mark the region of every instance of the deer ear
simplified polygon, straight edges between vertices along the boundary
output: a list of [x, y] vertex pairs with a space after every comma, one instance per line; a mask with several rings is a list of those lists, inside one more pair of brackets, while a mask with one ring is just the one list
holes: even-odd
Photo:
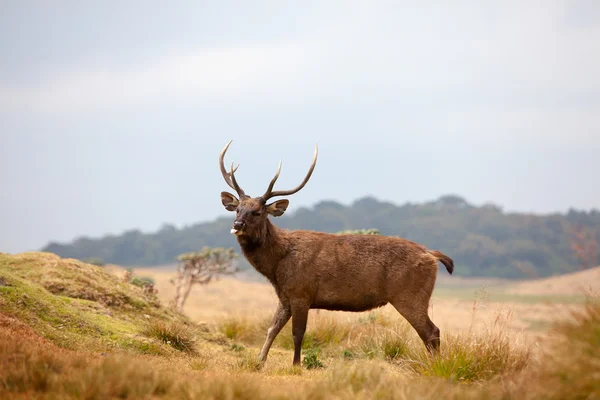
[[221, 192], [221, 199], [222, 203], [225, 207], [226, 210], [231, 211], [235, 211], [237, 207], [239, 204], [239, 200], [233, 195], [227, 192]]
[[275, 216], [276, 217], [283, 215], [287, 208], [289, 204], [289, 201], [285, 199], [281, 200], [279, 200], [267, 205], [267, 212], [271, 215]]

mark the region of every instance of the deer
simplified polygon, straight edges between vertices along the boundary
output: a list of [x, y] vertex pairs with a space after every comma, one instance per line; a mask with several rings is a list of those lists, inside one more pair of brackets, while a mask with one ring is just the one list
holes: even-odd
[[229, 192], [221, 192], [221, 201], [226, 210], [236, 213], [230, 232], [235, 235], [244, 256], [253, 267], [271, 283], [279, 300], [258, 359], [260, 366], [264, 364], [274, 340], [291, 317], [294, 349], [293, 366], [300, 365], [302, 345], [310, 309], [358, 312], [372, 310], [390, 303], [410, 324], [423, 342], [430, 354], [437, 354], [440, 347], [440, 330], [428, 316], [429, 304], [437, 276], [439, 260], [451, 275], [455, 266], [453, 260], [442, 252], [428, 249], [423, 245], [398, 237], [371, 235], [334, 234], [307, 230], [283, 230], [274, 225], [269, 218], [282, 216], [290, 204], [286, 198], [267, 203], [274, 197], [291, 196], [305, 187], [315, 169], [318, 153], [316, 144], [312, 162], [304, 180], [292, 190], [272, 190], [281, 172], [281, 162], [265, 193], [257, 198], [247, 195], [237, 182], [235, 173], [239, 167], [232, 163], [228, 172], [224, 165], [224, 157], [232, 141], [230, 140], [219, 154], [219, 166], [226, 184], [237, 193], [237, 197]]

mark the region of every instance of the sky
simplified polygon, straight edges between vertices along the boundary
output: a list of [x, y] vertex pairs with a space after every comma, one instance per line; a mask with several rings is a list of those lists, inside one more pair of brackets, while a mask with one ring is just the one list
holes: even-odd
[[107, 1], [103, 2], [8, 0], [0, 6], [0, 251], [13, 252], [39, 249], [51, 241], [68, 242], [80, 236], [97, 237], [136, 228], [149, 233], [168, 223], [180, 227], [226, 215], [220, 201], [220, 191], [229, 190], [218, 169], [218, 152], [232, 139], [226, 160], [242, 164], [236, 177], [248, 195], [262, 195], [282, 158], [283, 168], [276, 189], [289, 189], [300, 183], [310, 164], [315, 144], [319, 146], [318, 166], [306, 188], [291, 197], [288, 212], [328, 199], [347, 204], [367, 195], [398, 204], [429, 201], [453, 193], [476, 205], [492, 202], [510, 211], [547, 213], [600, 208], [600, 155], [600, 2], [588, 0], [417, 2], [392, 1], [210, 2]]

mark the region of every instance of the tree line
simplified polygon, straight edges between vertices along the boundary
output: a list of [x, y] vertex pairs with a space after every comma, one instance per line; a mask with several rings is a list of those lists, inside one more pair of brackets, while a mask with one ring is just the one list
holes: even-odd
[[[538, 215], [522, 213], [505, 213], [500, 206], [489, 204], [475, 207], [459, 196], [448, 195], [427, 203], [397, 205], [370, 197], [362, 198], [347, 206], [333, 201], [323, 201], [310, 208], [300, 208], [290, 215], [278, 218], [274, 221], [279, 227], [291, 229], [308, 229], [334, 233], [346, 230], [373, 229], [383, 235], [403, 237], [441, 251], [455, 259], [455, 275], [513, 278], [542, 277], [596, 266], [600, 257], [597, 244], [600, 240], [600, 210], [584, 211], [570, 210], [565, 214]], [[43, 250], [67, 257], [82, 259], [93, 258], [125, 266], [154, 266], [174, 263], [179, 254], [200, 250], [205, 246], [239, 249], [234, 236], [229, 233], [232, 217], [227, 215], [210, 222], [199, 223], [179, 229], [167, 224], [155, 233], [143, 233], [138, 230], [131, 230], [118, 235], [109, 235], [98, 239], [82, 237], [70, 243], [50, 243]], [[246, 265], [240, 257], [240, 267]]]

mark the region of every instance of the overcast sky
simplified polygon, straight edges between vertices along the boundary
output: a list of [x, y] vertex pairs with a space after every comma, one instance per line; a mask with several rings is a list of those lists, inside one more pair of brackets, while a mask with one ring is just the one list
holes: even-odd
[[600, 207], [600, 7], [598, 1], [471, 1], [447, 2], [355, 1], [249, 2], [149, 1], [2, 1], [0, 14], [0, 251], [14, 252], [40, 248], [50, 241], [69, 241], [81, 235], [94, 237], [135, 228], [153, 232], [166, 222], [181, 226], [225, 215], [218, 193], [227, 189], [218, 169], [217, 156], [228, 140], [233, 139], [226, 161], [241, 162], [238, 179], [248, 194], [260, 196], [283, 158], [283, 169], [277, 188], [288, 189], [300, 182], [310, 163], [315, 143], [319, 143], [319, 161], [309, 185], [292, 197], [289, 212], [328, 198], [347, 204], [367, 194], [399, 204], [432, 200], [444, 194], [458, 194], [476, 205], [491, 201], [509, 210], [542, 213]]

